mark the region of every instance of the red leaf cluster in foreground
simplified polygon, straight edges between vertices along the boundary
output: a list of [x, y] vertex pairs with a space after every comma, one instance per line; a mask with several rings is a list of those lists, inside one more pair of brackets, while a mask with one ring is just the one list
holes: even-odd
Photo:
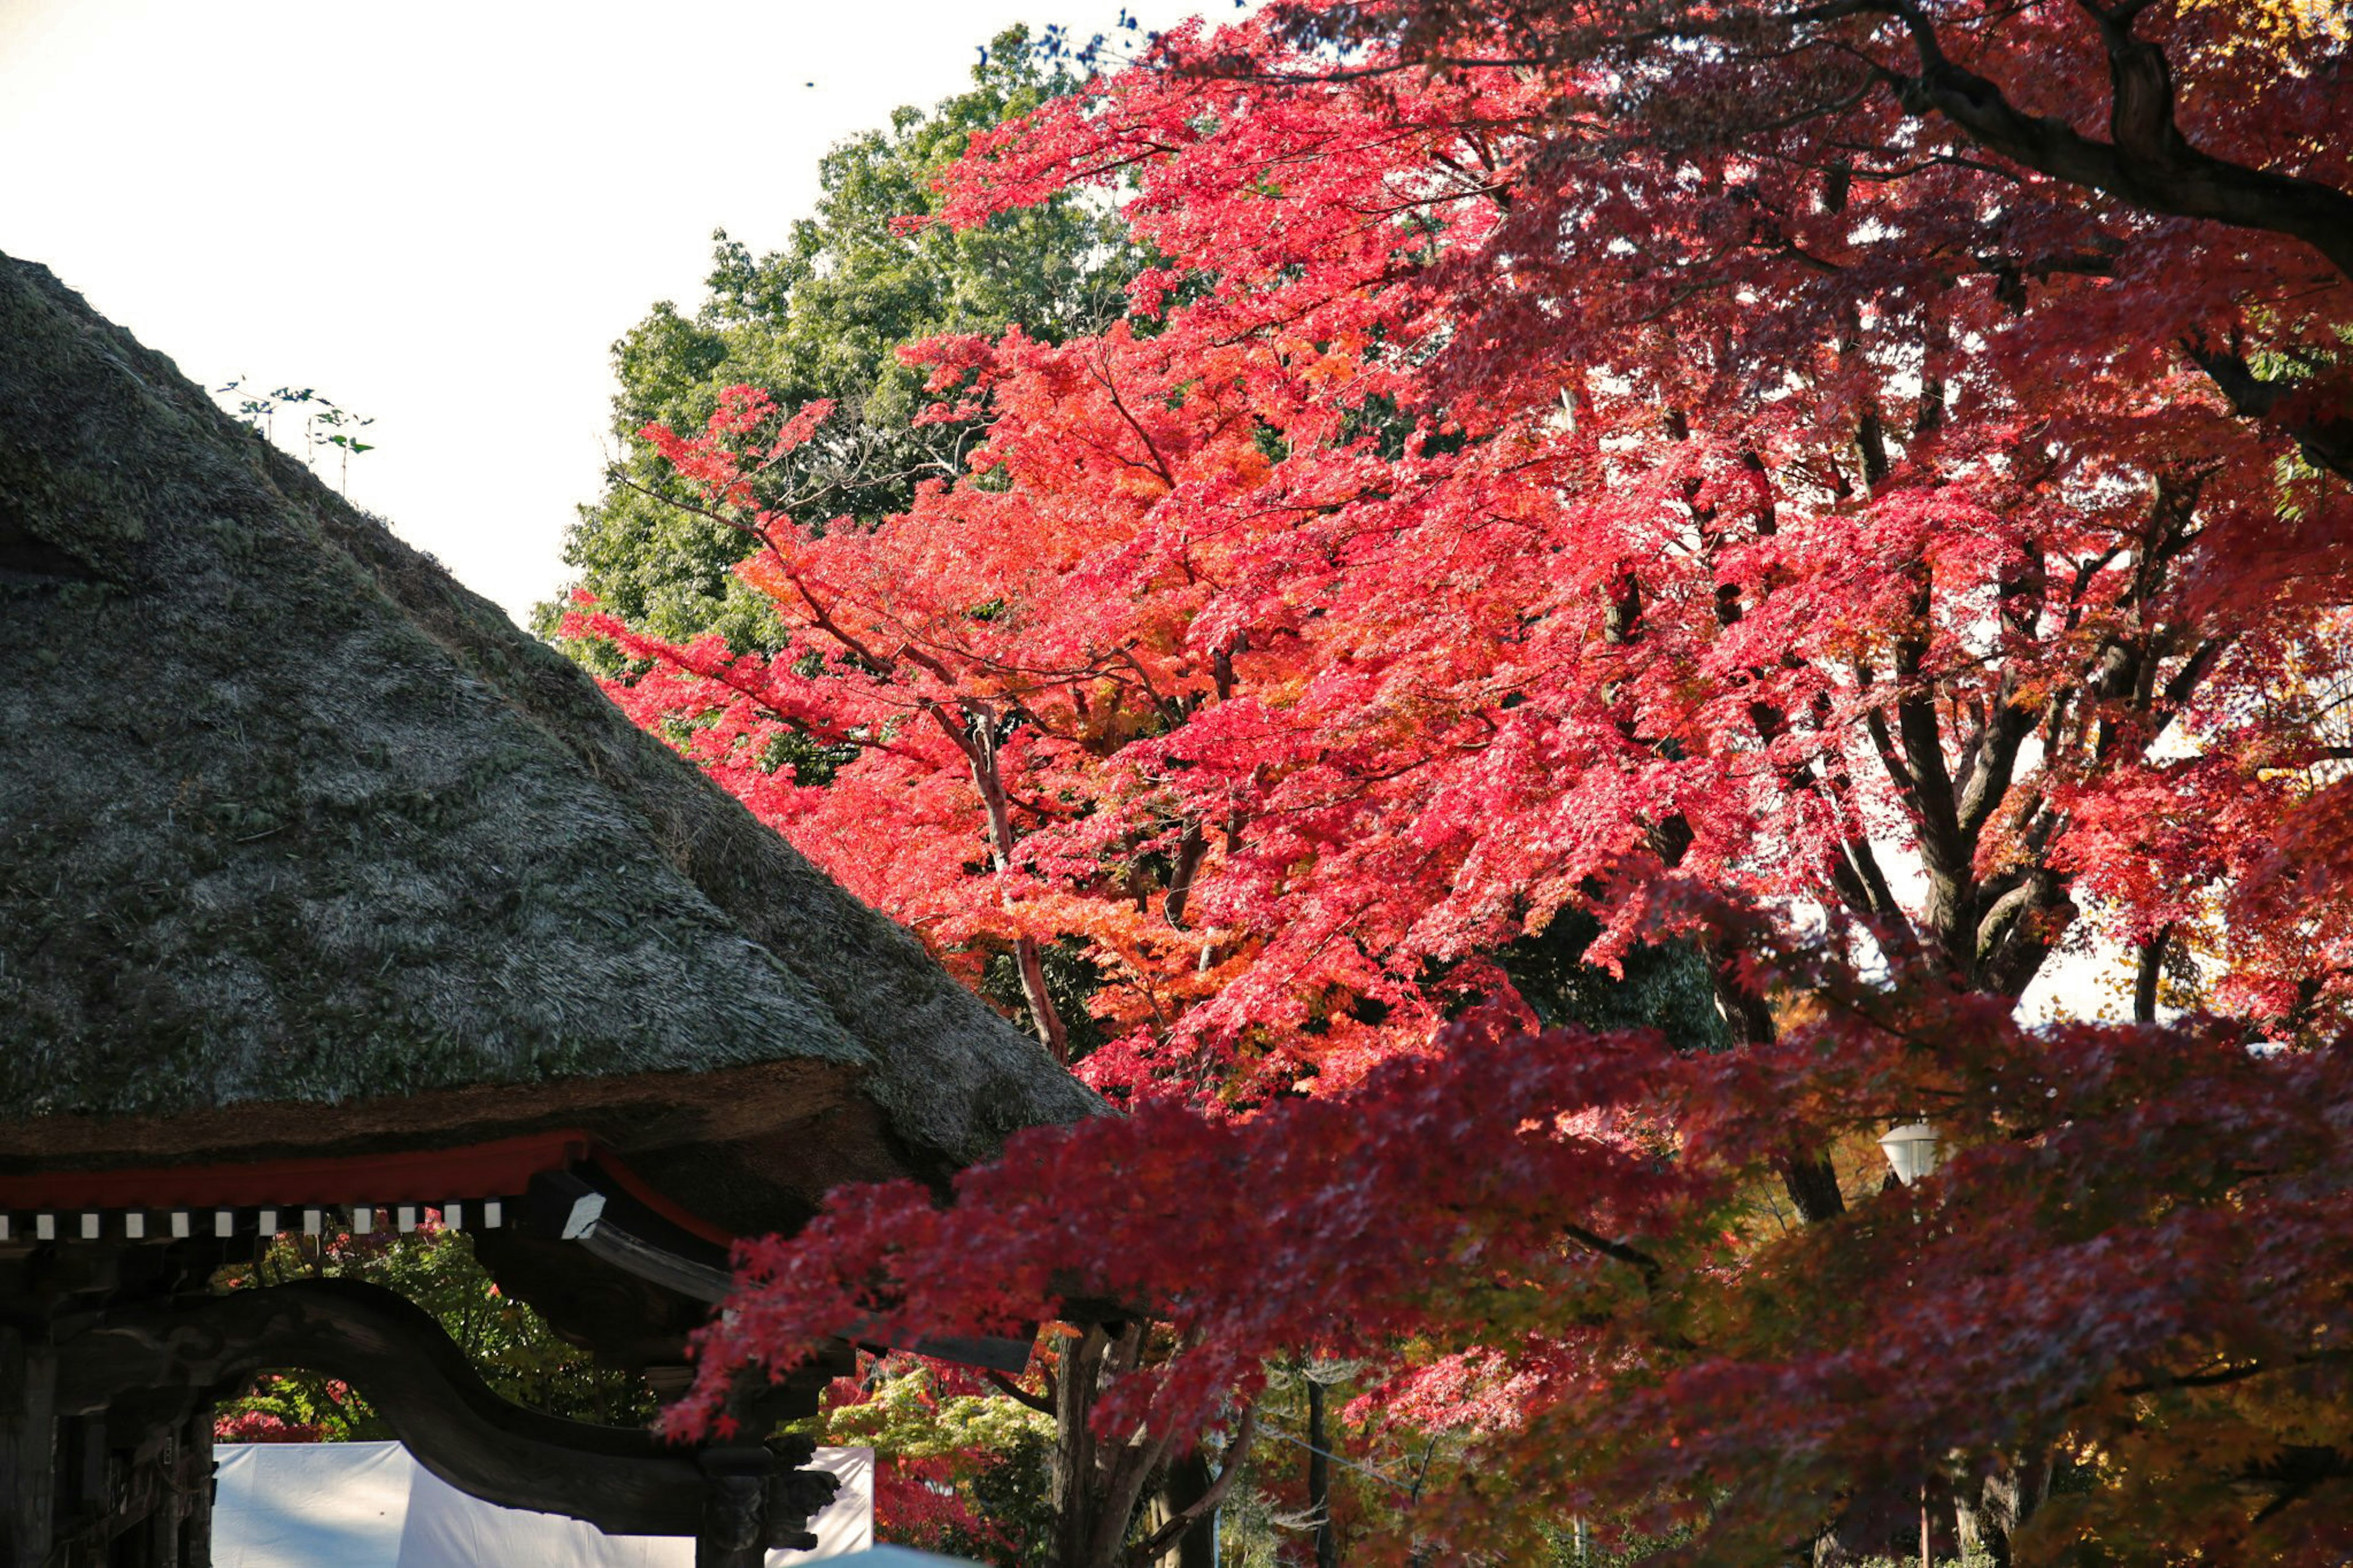
[[[1479, 1542], [1507, 1524], [1532, 1485], [1562, 1510], [1602, 1516], [1645, 1499], [1668, 1514], [1710, 1500], [1712, 1561], [1767, 1561], [1861, 1486], [1915, 1487], [1919, 1443], [1981, 1457], [2060, 1438], [2102, 1447], [2121, 1483], [2045, 1506], [2046, 1532], [2207, 1550], [2219, 1561], [2334, 1562], [2353, 1541], [2342, 1510], [2254, 1523], [2230, 1489], [2238, 1468], [2281, 1460], [2283, 1431], [2321, 1446], [2339, 1437], [2352, 1346], [2353, 1072], [2341, 1054], [2252, 1056], [2238, 1039], [2111, 1025], [2025, 1033], [1990, 1006], [1954, 1006], [1928, 1037], [1842, 1018], [1741, 1055], [1681, 1055], [1655, 1037], [1514, 1034], [1491, 1016], [1449, 1026], [1436, 1058], [1385, 1066], [1350, 1097], [1292, 1101], [1244, 1121], [1211, 1122], [1168, 1105], [1076, 1130], [1025, 1133], [998, 1164], [965, 1174], [949, 1210], [912, 1184], [850, 1194], [801, 1237], [752, 1245], [732, 1313], [704, 1338], [702, 1384], [669, 1418], [675, 1431], [704, 1430], [719, 1415], [726, 1373], [745, 1363], [787, 1366], [820, 1326], [873, 1312], [886, 1338], [955, 1324], [1004, 1330], [1078, 1284], [1169, 1324], [1180, 1347], [1166, 1364], [1115, 1387], [1101, 1418], [1107, 1430], [1195, 1429], [1257, 1384], [1265, 1358], [1303, 1345], [1396, 1369], [1377, 1398], [1402, 1414], [1482, 1430], [1487, 1461], [1415, 1523], [1428, 1539]], [[1947, 1165], [1923, 1187], [1874, 1193], [1836, 1226], [1785, 1227], [1766, 1195], [1788, 1138], [1861, 1138], [1924, 1106], [1950, 1142]]]
[[[1179, 32], [1145, 60], [976, 141], [948, 183], [955, 223], [1092, 184], [1113, 193], [1155, 256], [1124, 322], [1056, 344], [1013, 331], [917, 345], [946, 416], [987, 422], [969, 475], [874, 528], [755, 510], [743, 476], [787, 457], [824, 416], [739, 391], [702, 435], [648, 434], [761, 549], [744, 566], [791, 635], [776, 658], [659, 643], [592, 610], [574, 621], [650, 666], [613, 691], [833, 873], [965, 965], [1008, 957], [1041, 1039], [1068, 1055], [1074, 1025], [1048, 980], [1058, 947], [1093, 965], [1086, 1078], [1138, 1110], [1131, 1120], [1021, 1142], [942, 1212], [912, 1190], [846, 1194], [802, 1242], [760, 1247], [681, 1429], [715, 1416], [718, 1379], [858, 1309], [1013, 1323], [1073, 1297], [1122, 1304], [1175, 1325], [1176, 1358], [1113, 1390], [1101, 1419], [1189, 1431], [1250, 1390], [1261, 1357], [1299, 1347], [1387, 1363], [1391, 1409], [1491, 1434], [1488, 1481], [1574, 1508], [1704, 1510], [1712, 1549], [1780, 1549], [1938, 1466], [1959, 1493], [2066, 1445], [2094, 1487], [2046, 1506], [2021, 1542], [2335, 1563], [2347, 1543], [2344, 1027], [2353, 972], [2345, 615], [2353, 448], [2344, 363], [2353, 317], [2353, 101], [2344, 30], [2294, 6], [1893, 0], [1824, 5], [1387, 0], [1280, 7], [1223, 33]], [[1732, 1047], [1538, 1033], [1496, 954], [1572, 910], [1599, 921], [1593, 962], [1680, 940], [1707, 964]], [[2015, 1005], [2061, 955], [2112, 955], [2137, 1026], [2018, 1026]], [[1961, 1152], [1918, 1200], [1875, 1192], [1873, 1130], [1925, 1110]], [[1499, 1518], [1467, 1475], [1453, 1520], [1417, 1519], [1425, 1541]], [[847, 758], [822, 785], [776, 762], [788, 742]]]

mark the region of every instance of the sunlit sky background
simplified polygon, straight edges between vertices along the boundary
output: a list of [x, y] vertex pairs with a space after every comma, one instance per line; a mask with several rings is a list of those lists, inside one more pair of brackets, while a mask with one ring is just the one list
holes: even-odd
[[[0, 0], [0, 253], [45, 263], [103, 312], [203, 382], [305, 386], [374, 421], [348, 492], [520, 620], [562, 585], [561, 541], [576, 504], [594, 499], [607, 442], [610, 343], [658, 300], [698, 301], [714, 227], [769, 249], [814, 205], [817, 160], [835, 142], [967, 87], [977, 47], [1007, 25], [1062, 23], [1082, 36], [1115, 29], [1117, 0], [771, 0], [360, 5], [325, 0]], [[1204, 7], [1205, 0], [1128, 0], [1144, 26], [1163, 28]]]

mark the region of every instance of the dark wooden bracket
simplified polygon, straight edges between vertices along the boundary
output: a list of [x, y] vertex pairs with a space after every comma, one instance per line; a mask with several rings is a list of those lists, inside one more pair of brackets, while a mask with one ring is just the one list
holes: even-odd
[[[578, 1171], [545, 1172], [533, 1178], [525, 1205], [525, 1223], [538, 1233], [575, 1244], [617, 1269], [695, 1300], [718, 1304], [733, 1291], [733, 1275], [709, 1258], [704, 1245], [675, 1229], [662, 1218], [634, 1209], [625, 1194], [616, 1194], [586, 1180]], [[870, 1323], [850, 1324], [841, 1337], [879, 1349], [903, 1348], [933, 1358], [1018, 1375], [1027, 1371], [1035, 1329], [1026, 1337], [922, 1335], [902, 1342], [869, 1340]]]
[[569, 1171], [543, 1173], [533, 1178], [525, 1202], [525, 1224], [540, 1233], [577, 1245], [614, 1268], [694, 1300], [715, 1304], [731, 1293], [733, 1284], [723, 1250], [685, 1234], [631, 1202], [626, 1194], [617, 1197]]

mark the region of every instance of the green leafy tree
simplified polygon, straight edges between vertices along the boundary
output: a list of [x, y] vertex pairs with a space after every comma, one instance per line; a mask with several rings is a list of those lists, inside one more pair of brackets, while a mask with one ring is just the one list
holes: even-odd
[[[960, 475], [977, 428], [967, 422], [913, 423], [928, 403], [923, 373], [899, 363], [901, 346], [944, 332], [1001, 333], [1010, 325], [1048, 342], [1103, 327], [1123, 314], [1136, 253], [1105, 204], [1075, 193], [964, 229], [940, 224], [913, 228], [898, 220], [940, 210], [933, 181], [964, 152], [972, 135], [1080, 86], [1068, 53], [1017, 26], [993, 39], [974, 72], [974, 87], [926, 110], [902, 107], [887, 127], [849, 139], [823, 157], [817, 214], [796, 224], [784, 249], [760, 256], [720, 231], [705, 301], [691, 317], [665, 300], [615, 345], [614, 430], [626, 455], [608, 471], [605, 494], [582, 510], [565, 546], [576, 584], [632, 624], [681, 640], [717, 630], [735, 647], [773, 653], [783, 638], [765, 599], [733, 575], [754, 542], [702, 511], [694, 491], [635, 437], [649, 423], [700, 427], [729, 385], [758, 384], [788, 406], [828, 398], [838, 405], [818, 437], [757, 478], [762, 503], [871, 522], [907, 506], [920, 479]], [[617, 661], [603, 645], [569, 642], [570, 652], [601, 668]], [[565, 605], [543, 605], [533, 619], [542, 636], [555, 637]]]
[[872, 1447], [876, 1457], [876, 1531], [889, 1540], [1011, 1568], [1038, 1568], [1051, 1526], [1050, 1468], [1055, 1432], [1053, 1418], [1026, 1401], [980, 1390], [968, 1373], [902, 1354], [863, 1358], [860, 1376], [836, 1383], [820, 1415], [795, 1427], [821, 1444]]
[[1655, 1027], [1683, 1049], [1722, 1049], [1730, 1042], [1706, 961], [1688, 942], [1676, 941], [1634, 946], [1622, 956], [1615, 971], [1585, 961], [1600, 930], [1599, 922], [1588, 911], [1569, 908], [1559, 912], [1539, 931], [1505, 944], [1495, 956], [1545, 1026], [1573, 1025], [1599, 1031]]
[[[280, 1235], [252, 1265], [226, 1268], [215, 1284], [227, 1290], [319, 1277], [352, 1278], [394, 1289], [434, 1316], [492, 1391], [517, 1404], [561, 1417], [632, 1426], [651, 1420], [657, 1405], [642, 1377], [596, 1363], [589, 1353], [564, 1341], [529, 1305], [502, 1294], [474, 1256], [470, 1237], [442, 1226], [428, 1210], [427, 1223], [412, 1235], [331, 1233], [318, 1237]], [[362, 1397], [341, 1381], [308, 1373], [264, 1376], [246, 1396], [219, 1406], [217, 1430], [227, 1439], [379, 1440], [395, 1435]]]

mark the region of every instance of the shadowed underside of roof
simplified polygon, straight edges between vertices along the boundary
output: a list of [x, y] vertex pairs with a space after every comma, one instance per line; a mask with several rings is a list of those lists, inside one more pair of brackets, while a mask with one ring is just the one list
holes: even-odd
[[[144, 1158], [176, 1145], [192, 1154], [241, 1137], [248, 1106], [274, 1142], [428, 1136], [410, 1116], [303, 1117], [299, 1107], [413, 1097], [418, 1105], [478, 1103], [480, 1085], [540, 1086], [552, 1121], [583, 1079], [663, 1080], [786, 1062], [870, 1103], [873, 1131], [911, 1172], [986, 1158], [1017, 1127], [1089, 1115], [1093, 1099], [939, 969], [904, 931], [849, 898], [692, 768], [631, 727], [579, 671], [216, 409], [205, 395], [37, 267], [0, 258], [0, 1160], [105, 1161], [132, 1118]], [[531, 1121], [528, 1097], [502, 1099], [501, 1123]]]

